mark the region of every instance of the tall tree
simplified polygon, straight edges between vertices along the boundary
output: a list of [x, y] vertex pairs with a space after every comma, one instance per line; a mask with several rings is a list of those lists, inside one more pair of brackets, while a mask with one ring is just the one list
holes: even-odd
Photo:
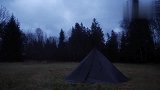
[[44, 34], [41, 28], [37, 28], [35, 33], [38, 45], [42, 47], [43, 47], [44, 41]]
[[160, 48], [160, 4], [159, 6], [160, 0], [154, 0], [153, 3], [154, 1], [153, 7], [154, 5], [154, 16], [152, 18], [151, 28], [154, 32], [156, 38], [154, 38], [157, 48]]
[[20, 61], [22, 57], [22, 45], [23, 47], [22, 40], [23, 42], [22, 37], [22, 33], [19, 26], [18, 22], [16, 21], [14, 16], [12, 15], [9, 21], [5, 27], [5, 29], [3, 33], [2, 40], [2, 51], [3, 55], [1, 56], [3, 56], [3, 60], [12, 62], [15, 61]]
[[2, 55], [1, 51], [2, 47], [1, 48], [2, 42], [2, 38], [4, 29], [7, 22], [9, 18], [9, 14], [7, 9], [5, 7], [1, 6], [0, 7], [0, 59], [1, 57], [1, 53]]
[[[25, 34], [25, 40], [24, 40], [26, 44], [25, 43], [24, 51], [26, 60], [27, 59], [37, 59], [37, 56], [40, 56], [36, 54], [38, 53], [36, 52], [40, 52], [37, 48], [37, 39], [35, 33], [34, 33], [29, 32]], [[39, 51], [37, 51], [37, 50], [38, 50]]]
[[126, 56], [127, 42], [127, 38], [126, 31], [122, 31], [122, 33], [120, 43], [120, 55], [119, 53], [120, 57], [121, 62], [127, 62]]
[[107, 49], [107, 55], [110, 60], [114, 61], [118, 61], [119, 60], [118, 57], [118, 51], [119, 53], [118, 44], [118, 37], [116, 33], [112, 30], [111, 35], [110, 37], [108, 34], [108, 40], [106, 44], [106, 49], [107, 47], [106, 51]]
[[60, 33], [59, 34], [59, 38], [58, 51], [58, 56], [59, 60], [64, 61], [66, 61], [68, 55], [66, 54], [68, 54], [67, 51], [67, 46], [65, 40], [65, 35], [63, 30], [61, 29]]
[[44, 49], [45, 55], [45, 59], [52, 60], [53, 61], [57, 60], [57, 54], [58, 56], [57, 52], [58, 54], [57, 49], [56, 41], [54, 37], [48, 37], [46, 40], [45, 47], [45, 51]]
[[128, 49], [127, 47], [128, 59], [131, 60], [133, 61], [131, 62], [148, 62], [148, 61], [153, 59], [154, 44], [153, 42], [152, 33], [149, 27], [149, 21], [145, 19], [136, 19], [134, 20], [133, 20], [130, 24], [128, 32], [127, 31], [128, 37], [127, 39], [128, 43], [128, 47], [127, 45]]
[[82, 59], [85, 55], [88, 49], [87, 46], [88, 35], [87, 34], [86, 29], [83, 25], [81, 22], [81, 24], [77, 23], [76, 22], [75, 27], [72, 28], [71, 37], [70, 35], [69, 41], [70, 51], [71, 49], [70, 53], [72, 57], [72, 59], [78, 61]]
[[43, 57], [44, 51], [44, 34], [41, 28], [37, 28], [35, 32], [36, 41], [34, 43], [35, 47], [34, 45], [34, 51], [37, 56], [36, 55], [37, 59], [40, 59], [38, 60], [46, 59]]
[[61, 29], [59, 36], [59, 41], [58, 48], [64, 48], [65, 46], [65, 40], [64, 42], [65, 38], [64, 31]]
[[104, 47], [104, 35], [102, 29], [99, 24], [94, 17], [91, 27], [91, 38], [93, 47], [101, 48]]
[[156, 62], [160, 62], [159, 58], [160, 60], [160, 4], [159, 6], [160, 0], [155, 0], [152, 2], [154, 2], [153, 6], [154, 4], [154, 8], [155, 12], [154, 10], [154, 15], [152, 19], [151, 28], [153, 30], [154, 34], [153, 37], [154, 35], [154, 40], [156, 55], [155, 53], [156, 58]]

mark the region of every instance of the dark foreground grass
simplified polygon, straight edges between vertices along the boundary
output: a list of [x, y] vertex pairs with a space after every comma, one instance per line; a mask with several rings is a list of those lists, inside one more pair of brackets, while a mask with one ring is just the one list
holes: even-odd
[[0, 63], [0, 90], [160, 90], [160, 65], [156, 65], [150, 64], [145, 65], [127, 64], [115, 64], [118, 69], [130, 79], [129, 81], [121, 84], [111, 85], [113, 84], [69, 84], [64, 81], [65, 76], [69, 74], [78, 64], [79, 63], [60, 63], [44, 64], [40, 64], [22, 63]]

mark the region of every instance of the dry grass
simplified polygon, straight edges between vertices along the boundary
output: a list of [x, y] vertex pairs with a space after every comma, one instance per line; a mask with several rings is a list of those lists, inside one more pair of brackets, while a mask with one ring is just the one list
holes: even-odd
[[115, 64], [118, 69], [128, 77], [131, 80], [125, 83], [113, 85], [109, 84], [98, 85], [96, 84], [69, 84], [64, 81], [64, 77], [70, 73], [78, 64], [79, 63], [59, 63], [45, 64], [17, 63], [0, 63], [0, 90], [160, 90], [160, 65], [153, 65], [149, 64], [145, 65], [127, 64]]

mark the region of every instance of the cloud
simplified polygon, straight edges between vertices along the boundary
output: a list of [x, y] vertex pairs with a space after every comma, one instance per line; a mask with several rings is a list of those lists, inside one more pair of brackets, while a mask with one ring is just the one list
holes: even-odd
[[93, 18], [97, 18], [105, 32], [106, 32], [112, 29], [117, 28], [118, 24], [122, 18], [123, 1], [121, 0], [9, 0], [4, 2], [7, 8], [14, 13], [15, 16], [17, 17], [21, 24], [21, 27], [25, 30], [31, 29], [32, 30], [38, 27], [42, 28], [46, 32], [57, 36], [58, 35], [61, 28], [62, 28], [67, 32], [69, 31], [71, 27], [76, 23], [74, 22], [83, 22], [84, 25], [88, 27], [90, 27], [91, 23]]

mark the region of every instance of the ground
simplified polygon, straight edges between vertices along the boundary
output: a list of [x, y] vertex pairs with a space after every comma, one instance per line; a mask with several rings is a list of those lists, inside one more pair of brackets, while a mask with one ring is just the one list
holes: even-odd
[[66, 76], [79, 64], [77, 63], [73, 63], [69, 62], [71, 63], [54, 63], [50, 64], [44, 63], [0, 63], [0, 90], [160, 90], [160, 65], [158, 64], [120, 64], [118, 63], [114, 64], [121, 72], [129, 78], [129, 81], [124, 83], [114, 85], [110, 84], [69, 84], [64, 81], [65, 76]]

